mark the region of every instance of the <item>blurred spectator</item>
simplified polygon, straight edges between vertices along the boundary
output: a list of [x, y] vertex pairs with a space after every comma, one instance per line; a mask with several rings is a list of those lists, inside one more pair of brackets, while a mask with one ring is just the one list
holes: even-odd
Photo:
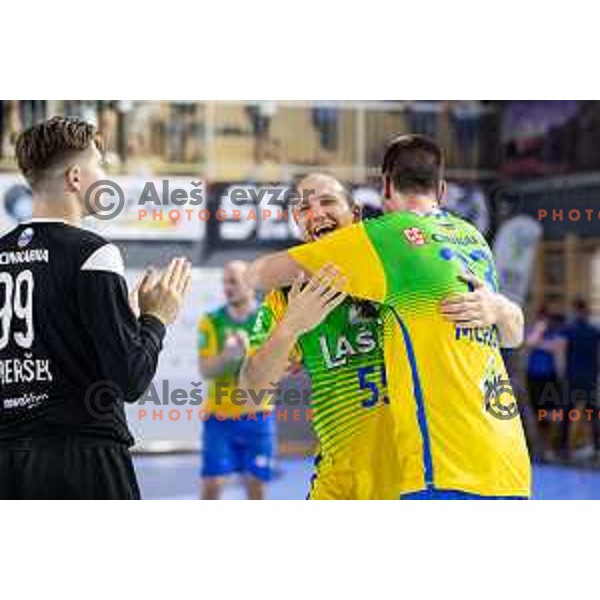
[[0, 138], [0, 143], [2, 146], [2, 157], [6, 159], [10, 159], [14, 157], [15, 152], [14, 145], [18, 134], [22, 129], [20, 101], [14, 100], [3, 101], [3, 109], [4, 131], [3, 138]]
[[20, 100], [19, 104], [21, 127], [25, 129], [46, 118], [46, 101], [38, 100]]
[[254, 163], [260, 164], [269, 158], [279, 160], [279, 151], [278, 144], [271, 139], [270, 131], [272, 119], [277, 112], [277, 102], [263, 100], [251, 103], [246, 106], [246, 111], [251, 122], [255, 142], [254, 149]]
[[572, 126], [573, 119], [578, 109], [578, 101], [510, 101], [503, 104], [502, 135], [505, 152], [504, 171], [506, 175], [538, 175], [549, 174], [564, 170], [568, 155], [568, 131]]
[[187, 127], [188, 133], [184, 151], [186, 162], [199, 162], [202, 158], [202, 154], [201, 150], [204, 132], [204, 126], [198, 115], [199, 110], [199, 106], [196, 102], [192, 111], [190, 111], [187, 116]]
[[573, 151], [574, 155], [574, 165], [577, 170], [596, 170], [600, 168], [600, 102], [596, 101], [582, 101], [580, 105], [578, 113], [574, 120], [573, 126], [574, 132], [575, 142]]
[[[537, 448], [541, 458], [546, 461], [553, 461], [556, 457], [553, 445], [553, 435], [554, 431], [551, 409], [560, 409], [560, 400], [562, 396], [562, 389], [556, 355], [556, 345], [552, 344], [559, 337], [563, 319], [556, 315], [549, 314], [547, 308], [542, 306], [533, 325], [526, 336], [525, 345], [529, 352], [526, 366], [527, 387], [530, 404], [534, 412], [534, 420], [536, 424], [538, 440]], [[547, 411], [547, 415], [543, 417], [541, 411]]]
[[123, 163], [127, 163], [128, 159], [128, 133], [129, 129], [130, 115], [133, 109], [133, 101], [120, 100], [115, 102], [115, 106], [117, 115], [117, 121], [116, 134], [117, 140], [116, 144], [118, 155]]
[[317, 158], [317, 164], [329, 164], [332, 160], [338, 148], [338, 132], [339, 110], [336, 106], [320, 106], [318, 105], [312, 108], [311, 114], [313, 127], [317, 130], [319, 137], [320, 152]]
[[478, 165], [478, 145], [481, 120], [483, 109], [480, 101], [470, 100], [464, 100], [462, 101], [455, 101], [450, 104], [450, 121], [452, 126], [457, 154], [456, 166], [464, 168], [476, 168]]
[[102, 137], [105, 150], [105, 158], [109, 164], [118, 165], [121, 159], [118, 146], [118, 120], [117, 101], [98, 101], [97, 108], [98, 130]]
[[152, 171], [152, 166], [149, 160], [152, 154], [160, 154], [155, 147], [160, 147], [159, 141], [160, 113], [160, 103], [147, 101], [135, 101], [127, 115], [127, 124], [126, 128], [128, 169], [135, 174], [148, 176]]
[[7, 120], [5, 119], [5, 115], [8, 111], [7, 110], [8, 104], [6, 101], [0, 100], [0, 161], [4, 156], [4, 140], [5, 140]]
[[438, 128], [438, 116], [441, 106], [439, 101], [427, 101], [420, 100], [416, 101], [409, 101], [407, 105], [406, 114], [410, 133], [416, 133], [428, 136], [434, 139], [437, 137]]
[[200, 160], [199, 144], [199, 140], [201, 136], [201, 128], [197, 118], [197, 107], [195, 101], [177, 101], [170, 104], [169, 122], [167, 128], [167, 156], [169, 162], [182, 163], [191, 163]]
[[167, 126], [167, 158], [168, 162], [177, 163], [183, 162], [186, 128], [185, 117], [189, 108], [187, 101], [171, 102], [170, 105], [169, 118]]
[[[593, 411], [591, 421], [595, 455], [594, 460], [596, 464], [600, 464], [600, 422], [598, 418], [598, 410], [596, 398], [596, 391], [598, 376], [598, 353], [600, 341], [600, 330], [590, 323], [588, 306], [584, 300], [579, 299], [574, 302], [574, 320], [560, 332], [560, 350], [565, 359], [565, 365], [566, 383], [568, 387], [568, 405], [562, 407], [564, 411], [561, 427], [560, 446], [561, 455], [565, 460], [570, 460], [570, 441], [569, 437], [570, 423], [568, 412], [575, 408]], [[582, 413], [581, 421], [587, 423], [587, 413]]]
[[15, 143], [18, 133], [25, 127], [31, 125], [41, 109], [40, 101], [43, 109], [45, 105], [45, 101], [31, 100], [2, 100], [0, 111], [0, 158], [13, 158], [15, 153]]

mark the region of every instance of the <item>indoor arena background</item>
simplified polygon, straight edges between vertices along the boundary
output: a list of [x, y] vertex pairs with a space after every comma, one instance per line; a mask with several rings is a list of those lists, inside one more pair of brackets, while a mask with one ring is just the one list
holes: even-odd
[[[473, 222], [493, 245], [504, 292], [524, 306], [529, 331], [534, 327], [542, 308], [555, 319], [567, 321], [578, 298], [588, 303], [593, 323], [600, 315], [600, 214], [597, 207], [600, 190], [600, 103], [591, 101], [411, 101], [349, 102], [39, 101], [0, 101], [0, 228], [3, 233], [31, 214], [31, 194], [16, 171], [13, 140], [21, 129], [55, 114], [76, 115], [96, 123], [103, 137], [107, 154], [109, 176], [125, 193], [125, 207], [111, 220], [90, 219], [88, 224], [114, 240], [123, 251], [129, 281], [133, 282], [147, 265], [165, 265], [172, 256], [185, 255], [194, 263], [194, 286], [181, 317], [169, 333], [155, 383], [156, 393], [199, 383], [195, 327], [201, 315], [222, 303], [221, 266], [231, 258], [251, 259], [266, 250], [289, 247], [298, 241], [294, 227], [271, 216], [255, 219], [217, 220], [216, 209], [232, 208], [230, 189], [252, 190], [255, 198], [267, 189], [266, 199], [290, 188], [300, 174], [316, 170], [328, 171], [346, 182], [367, 212], [379, 210], [379, 166], [385, 142], [395, 134], [413, 132], [433, 136], [447, 152], [448, 208]], [[153, 402], [128, 407], [129, 423], [136, 437], [136, 462], [144, 498], [192, 498], [197, 496], [201, 421]], [[543, 448], [538, 434], [538, 418], [528, 401], [527, 376], [530, 352], [525, 347], [507, 357], [520, 404], [534, 461], [534, 496], [538, 498], [600, 498], [600, 464], [591, 444], [590, 428], [584, 419], [574, 420], [570, 429], [568, 461], [557, 451], [562, 424], [558, 416], [550, 425], [550, 449]], [[269, 487], [270, 498], [303, 498], [307, 493], [314, 444], [304, 410], [285, 406], [278, 410], [279, 457], [276, 480]], [[200, 190], [211, 217], [171, 218], [169, 198], [173, 189]], [[162, 199], [155, 214], [141, 220], [136, 201], [149, 181]], [[225, 497], [243, 498], [243, 490], [233, 479]]]

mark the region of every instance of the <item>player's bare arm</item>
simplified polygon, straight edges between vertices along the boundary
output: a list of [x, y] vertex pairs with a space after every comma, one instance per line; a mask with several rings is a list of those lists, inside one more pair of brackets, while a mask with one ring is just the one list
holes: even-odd
[[524, 318], [522, 310], [519, 306], [501, 294], [492, 291], [487, 288], [482, 280], [466, 272], [459, 278], [473, 286], [473, 291], [447, 298], [441, 303], [441, 313], [449, 320], [461, 326], [470, 328], [491, 326], [495, 324], [498, 328], [501, 346], [509, 348], [519, 346], [523, 343], [524, 335]]
[[257, 259], [251, 263], [247, 272], [247, 278], [249, 285], [259, 290], [264, 291], [281, 288], [289, 286], [304, 272], [300, 266], [292, 259], [286, 251], [281, 251], [274, 253], [268, 254]]
[[272, 386], [271, 382], [278, 381], [284, 374], [289, 364], [290, 355], [299, 337], [312, 329], [324, 320], [328, 314], [344, 301], [346, 294], [341, 291], [344, 283], [334, 268], [328, 265], [322, 269], [303, 286], [304, 275], [298, 276], [294, 282], [288, 298], [288, 305], [285, 315], [265, 344], [252, 356], [246, 359], [241, 371], [240, 388], [254, 390], [265, 389]]

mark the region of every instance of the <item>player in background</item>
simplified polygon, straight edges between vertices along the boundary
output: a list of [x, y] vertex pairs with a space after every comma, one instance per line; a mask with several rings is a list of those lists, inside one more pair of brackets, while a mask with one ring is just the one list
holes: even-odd
[[97, 234], [80, 228], [83, 216], [96, 209], [92, 199], [85, 201], [91, 185], [105, 177], [95, 127], [79, 119], [54, 117], [23, 132], [16, 143], [18, 165], [33, 190], [33, 219], [0, 238], [0, 497], [16, 499], [137, 499], [140, 495], [129, 450], [133, 442], [124, 414], [124, 402], [134, 402], [146, 389], [154, 376], [166, 326], [174, 321], [191, 282], [190, 265], [185, 259], [175, 259], [159, 277], [147, 272], [138, 288], [139, 319], [130, 309], [120, 250]]
[[497, 292], [498, 282], [492, 254], [483, 237], [473, 226], [439, 208], [445, 192], [442, 150], [425, 136], [410, 135], [397, 137], [386, 149], [382, 170], [386, 216], [342, 229], [317, 241], [256, 260], [249, 270], [250, 280], [267, 289], [287, 285], [303, 270], [313, 273], [332, 261], [347, 280], [344, 290], [351, 295], [383, 303], [390, 310], [384, 311], [384, 350], [391, 405], [395, 419], [397, 443], [402, 457], [400, 496], [404, 498], [527, 498], [530, 493], [530, 463], [521, 422], [499, 347], [519, 345], [523, 337], [523, 316], [520, 308]]
[[211, 415], [204, 423], [202, 446], [201, 499], [220, 499], [225, 477], [236, 472], [244, 476], [248, 499], [263, 499], [265, 494], [264, 485], [271, 477], [273, 456], [275, 444], [275, 423], [271, 405], [266, 402], [258, 403], [232, 398], [231, 394], [238, 386], [238, 376], [248, 343], [248, 339], [255, 322], [258, 306], [254, 289], [245, 283], [247, 264], [241, 261], [231, 261], [224, 266], [223, 281], [226, 304], [217, 310], [207, 314], [199, 321], [198, 332], [199, 367], [202, 377], [210, 381], [205, 408]]
[[[379, 308], [375, 303], [345, 297], [336, 286], [335, 277], [325, 268], [303, 286], [297, 280], [291, 288], [274, 290], [267, 295], [259, 313], [251, 340], [251, 352], [242, 369], [240, 387], [257, 391], [272, 388], [272, 382], [280, 381], [290, 360], [300, 361], [311, 380], [312, 425], [319, 445], [309, 499], [392, 499], [397, 497], [399, 463], [393, 436], [393, 421], [390, 414], [382, 347]], [[360, 221], [361, 209], [342, 184], [331, 176], [315, 173], [305, 177], [298, 184], [299, 202], [296, 219], [303, 241], [314, 241]]]

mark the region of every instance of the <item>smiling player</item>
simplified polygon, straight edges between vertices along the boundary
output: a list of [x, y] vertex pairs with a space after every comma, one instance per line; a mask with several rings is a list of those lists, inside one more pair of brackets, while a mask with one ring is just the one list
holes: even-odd
[[[377, 304], [339, 296], [336, 292], [335, 273], [326, 268], [304, 286], [298, 280], [291, 288], [271, 291], [260, 309], [251, 339], [251, 355], [242, 369], [240, 386], [255, 390], [268, 388], [284, 374], [290, 358], [300, 361], [310, 377], [312, 385], [311, 407], [313, 411], [312, 425], [320, 445], [309, 497], [313, 499], [369, 499], [397, 497], [399, 464], [396, 457], [380, 334], [381, 328]], [[360, 209], [346, 189], [335, 178], [321, 174], [311, 174], [299, 182], [298, 191], [302, 200], [298, 207], [298, 224], [303, 240], [310, 241], [321, 239], [360, 220]]]

